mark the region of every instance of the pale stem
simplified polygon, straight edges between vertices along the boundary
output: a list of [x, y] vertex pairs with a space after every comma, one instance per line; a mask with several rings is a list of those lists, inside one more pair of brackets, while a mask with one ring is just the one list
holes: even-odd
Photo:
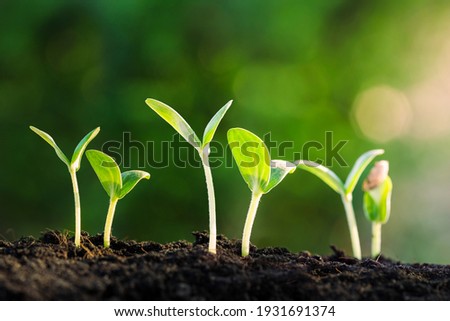
[[381, 253], [381, 236], [382, 224], [377, 222], [373, 222], [372, 225], [372, 242], [371, 247], [372, 257], [375, 258]]
[[117, 198], [112, 198], [111, 197], [109, 206], [105, 225], [104, 234], [104, 245], [105, 249], [110, 247], [110, 243], [112, 224], [116, 207], [117, 203], [119, 199]]
[[208, 251], [211, 253], [216, 254], [216, 240], [217, 236], [216, 217], [215, 195], [214, 190], [213, 180], [211, 170], [209, 164], [207, 152], [203, 150], [202, 160], [206, 181], [208, 197], [209, 209], [209, 242]]
[[342, 200], [345, 210], [349, 229], [352, 247], [354, 257], [361, 260], [361, 251], [359, 235], [353, 207], [352, 202], [352, 195], [342, 195]]
[[75, 243], [76, 247], [80, 247], [81, 243], [81, 213], [80, 198], [78, 184], [76, 175], [76, 171], [69, 168], [69, 172], [70, 172], [73, 189], [74, 196], [75, 210]]
[[250, 237], [257, 210], [260, 200], [263, 194], [260, 192], [256, 193], [252, 193], [252, 196], [249, 209], [247, 215], [244, 228], [242, 240], [242, 256], [245, 257], [249, 255], [250, 247]]

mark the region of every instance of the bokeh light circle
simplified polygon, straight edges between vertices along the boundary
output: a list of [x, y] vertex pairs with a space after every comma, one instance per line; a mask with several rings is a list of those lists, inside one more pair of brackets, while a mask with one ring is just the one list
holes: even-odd
[[360, 93], [356, 98], [352, 108], [352, 115], [354, 123], [363, 135], [367, 138], [375, 142], [384, 143], [403, 136], [407, 131], [410, 125], [412, 117], [412, 112], [409, 101], [401, 91], [386, 85], [380, 85], [368, 89]]

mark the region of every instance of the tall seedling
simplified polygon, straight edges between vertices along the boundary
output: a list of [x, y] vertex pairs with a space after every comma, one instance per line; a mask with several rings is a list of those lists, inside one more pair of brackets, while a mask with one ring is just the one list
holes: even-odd
[[181, 115], [176, 112], [173, 108], [159, 101], [150, 98], [146, 100], [146, 104], [177, 131], [184, 139], [194, 147], [199, 154], [201, 159], [205, 175], [208, 195], [209, 209], [209, 229], [210, 233], [209, 238], [209, 252], [216, 253], [216, 241], [217, 235], [216, 218], [215, 197], [212, 174], [209, 164], [209, 145], [213, 138], [219, 124], [232, 103], [232, 101], [230, 101], [226, 104], [214, 115], [205, 128], [202, 141], [200, 140], [194, 131]]
[[379, 149], [377, 150], [372, 150], [365, 153], [358, 158], [344, 183], [340, 179], [333, 171], [319, 164], [310, 161], [300, 160], [296, 161], [297, 167], [307, 171], [317, 176], [330, 187], [340, 195], [345, 209], [350, 235], [354, 257], [361, 259], [361, 249], [359, 235], [352, 202], [354, 188], [355, 188], [362, 174], [366, 168], [376, 156], [383, 154], [384, 150]]
[[38, 129], [36, 127], [30, 126], [30, 129], [33, 131], [43, 139], [51, 146], [53, 147], [57, 155], [60, 159], [67, 167], [70, 174], [73, 188], [75, 207], [75, 243], [76, 247], [80, 247], [81, 243], [81, 211], [80, 198], [78, 184], [76, 174], [80, 167], [82, 157], [86, 148], [91, 141], [96, 137], [100, 130], [100, 127], [98, 127], [86, 135], [75, 148], [74, 152], [70, 161], [58, 146], [50, 135], [45, 132]]

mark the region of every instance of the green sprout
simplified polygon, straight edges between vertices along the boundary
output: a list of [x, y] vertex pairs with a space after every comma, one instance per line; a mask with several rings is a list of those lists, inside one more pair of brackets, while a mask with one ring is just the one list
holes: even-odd
[[202, 161], [206, 182], [208, 195], [209, 209], [209, 230], [210, 232], [208, 249], [210, 253], [216, 253], [216, 241], [217, 235], [216, 218], [215, 197], [212, 174], [209, 164], [209, 156], [210, 150], [209, 145], [213, 138], [219, 124], [232, 103], [232, 101], [230, 101], [226, 104], [214, 115], [205, 128], [202, 141], [198, 137], [186, 120], [171, 107], [159, 101], [150, 98], [146, 100], [146, 104], [177, 131], [184, 139], [194, 147], [199, 154]]
[[106, 248], [110, 247], [110, 241], [112, 225], [117, 202], [128, 194], [137, 184], [141, 179], [150, 179], [150, 174], [144, 171], [137, 170], [133, 170], [122, 173], [113, 158], [100, 151], [94, 150], [89, 150], [85, 153], [88, 159], [103, 187], [110, 198], [110, 202], [107, 214], [104, 232], [104, 247]]
[[358, 158], [344, 183], [340, 179], [333, 171], [321, 165], [311, 161], [299, 160], [295, 162], [298, 167], [315, 175], [319, 178], [340, 195], [345, 209], [350, 235], [353, 253], [354, 257], [361, 259], [361, 249], [359, 235], [352, 202], [352, 194], [362, 174], [366, 168], [376, 156], [383, 154], [385, 150], [379, 149], [377, 150], [372, 150], [365, 153]]
[[30, 129], [33, 131], [48, 143], [49, 145], [53, 147], [57, 155], [60, 159], [67, 167], [70, 174], [73, 188], [75, 207], [75, 243], [76, 247], [80, 247], [81, 243], [81, 210], [79, 190], [78, 185], [76, 173], [80, 168], [81, 160], [85, 150], [88, 145], [97, 135], [100, 131], [100, 127], [98, 127], [86, 135], [79, 143], [76, 147], [70, 161], [57, 145], [54, 140], [50, 135], [45, 132], [38, 129], [36, 127], [30, 126]]
[[252, 193], [250, 205], [245, 222], [242, 240], [242, 257], [249, 256], [250, 241], [250, 237], [258, 206], [262, 195], [267, 193], [280, 183], [288, 174], [292, 173], [296, 170], [296, 166], [289, 162], [281, 160], [271, 160], [268, 150], [264, 143], [259, 137], [247, 130], [240, 128], [233, 128], [228, 131], [228, 142], [235, 160], [242, 176]]
[[363, 184], [363, 188], [364, 192], [363, 201], [364, 212], [368, 220], [372, 222], [372, 238], [371, 253], [374, 258], [378, 256], [381, 252], [381, 227], [389, 220], [391, 207], [392, 181], [388, 175], [389, 169], [389, 165], [388, 161], [383, 160], [376, 163], [370, 172]]

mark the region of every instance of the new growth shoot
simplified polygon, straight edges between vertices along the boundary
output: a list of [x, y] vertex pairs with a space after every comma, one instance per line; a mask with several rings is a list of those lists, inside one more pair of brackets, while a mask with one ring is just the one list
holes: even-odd
[[384, 153], [384, 150], [379, 149], [377, 150], [372, 150], [365, 153], [358, 158], [344, 183], [340, 179], [333, 171], [321, 165], [311, 161], [299, 160], [295, 162], [298, 167], [311, 173], [318, 177], [340, 195], [345, 209], [350, 235], [352, 246], [353, 254], [355, 258], [361, 259], [361, 249], [359, 235], [352, 202], [352, 194], [363, 172], [375, 157]]
[[53, 147], [57, 155], [60, 159], [67, 167], [70, 174], [73, 188], [75, 208], [75, 243], [76, 247], [80, 247], [81, 243], [81, 210], [79, 190], [78, 185], [76, 173], [80, 168], [81, 160], [85, 150], [88, 145], [97, 135], [100, 131], [100, 127], [98, 127], [86, 135], [79, 143], [76, 147], [72, 156], [71, 160], [64, 154], [58, 146], [50, 135], [45, 132], [38, 129], [36, 127], [30, 126], [30, 129], [33, 131], [43, 139], [51, 146]]
[[280, 183], [289, 173], [293, 173], [296, 169], [295, 165], [289, 162], [280, 160], [271, 160], [268, 150], [264, 143], [259, 137], [247, 130], [240, 128], [233, 128], [228, 131], [228, 142], [236, 163], [242, 176], [252, 193], [250, 205], [245, 222], [242, 240], [242, 257], [249, 256], [250, 241], [250, 237], [258, 206], [262, 195], [267, 193]]
[[133, 170], [122, 173], [113, 158], [100, 151], [94, 150], [89, 150], [85, 153], [88, 159], [103, 187], [110, 198], [110, 202], [107, 214], [104, 232], [104, 247], [106, 248], [110, 247], [110, 241], [112, 225], [117, 202], [128, 194], [137, 184], [141, 179], [150, 179], [150, 174], [144, 171], [137, 170]]
[[363, 184], [364, 195], [363, 200], [364, 212], [368, 220], [372, 222], [372, 239], [371, 254], [375, 259], [381, 252], [381, 226], [389, 220], [391, 207], [392, 181], [388, 175], [389, 169], [389, 165], [388, 161], [383, 160], [376, 163], [370, 172]]
[[216, 218], [215, 197], [212, 174], [209, 164], [209, 145], [213, 138], [219, 124], [232, 103], [232, 101], [230, 101], [226, 104], [214, 115], [205, 128], [202, 141], [200, 140], [189, 124], [185, 120], [182, 116], [169, 106], [159, 101], [150, 98], [146, 100], [146, 104], [170, 125], [189, 143], [194, 147], [199, 154], [202, 161], [207, 186], [209, 209], [209, 246], [208, 248], [210, 253], [216, 253], [216, 241], [217, 235]]

